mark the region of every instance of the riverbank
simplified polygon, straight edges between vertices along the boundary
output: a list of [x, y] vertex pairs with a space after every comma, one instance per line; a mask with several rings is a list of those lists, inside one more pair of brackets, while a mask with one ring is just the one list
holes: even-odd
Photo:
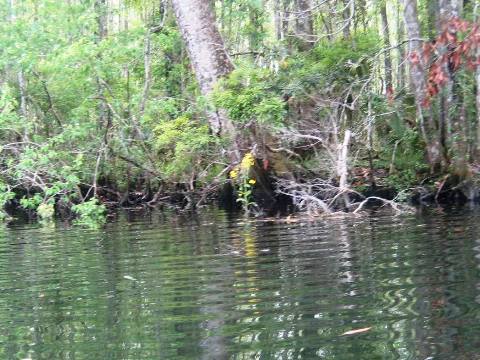
[[[57, 217], [68, 221], [84, 217], [93, 219], [97, 217], [101, 219], [119, 209], [155, 209], [169, 208], [184, 212], [199, 211], [206, 206], [213, 204], [229, 211], [246, 213], [253, 218], [283, 218], [304, 214], [314, 216], [344, 213], [349, 214], [357, 214], [374, 209], [381, 209], [394, 214], [412, 211], [415, 207], [426, 206], [461, 206], [479, 201], [477, 196], [479, 189], [469, 185], [452, 183], [447, 176], [434, 179], [401, 191], [386, 185], [385, 177], [373, 177], [375, 186], [369, 186], [365, 183], [373, 179], [358, 171], [351, 179], [351, 183], [356, 185], [341, 190], [337, 184], [316, 178], [297, 182], [278, 178], [271, 186], [272, 190], [266, 192], [257, 183], [252, 187], [248, 207], [239, 200], [239, 189], [231, 179], [203, 188], [191, 190], [182, 189], [178, 186], [171, 186], [169, 190], [144, 193], [139, 191], [133, 191], [121, 193], [101, 186], [97, 187], [97, 196], [88, 198], [89, 190], [83, 191], [87, 195], [82, 203], [86, 204], [83, 208], [71, 202], [66, 202], [61, 198], [55, 198], [48, 209], [25, 206], [25, 193], [21, 192], [5, 203], [5, 219], [9, 219], [12, 215], [21, 213], [26, 217], [32, 219], [41, 219]], [[30, 194], [30, 198], [35, 198], [35, 194]]]

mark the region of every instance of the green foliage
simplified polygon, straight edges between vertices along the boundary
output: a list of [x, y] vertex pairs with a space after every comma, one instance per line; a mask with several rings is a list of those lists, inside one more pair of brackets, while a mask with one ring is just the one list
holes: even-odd
[[245, 214], [248, 215], [253, 207], [257, 204], [253, 201], [253, 187], [255, 183], [251, 180], [245, 179], [238, 185], [237, 197], [236, 201], [241, 204]]
[[37, 193], [32, 196], [28, 197], [25, 197], [25, 196], [20, 199], [20, 203], [23, 208], [29, 210], [36, 210], [43, 202], [43, 197], [39, 194]]
[[[384, 142], [379, 153], [380, 158], [376, 163], [377, 167], [389, 168], [392, 164], [394, 172], [390, 174], [386, 179], [387, 185], [399, 191], [408, 189], [419, 183], [421, 174], [428, 172], [428, 166], [425, 161], [424, 156], [424, 147], [419, 135], [414, 129], [410, 129], [404, 126], [399, 125], [397, 121], [392, 121], [392, 131], [387, 138], [388, 142]], [[394, 163], [390, 163], [394, 155]]]
[[226, 80], [222, 82], [213, 95], [214, 102], [217, 107], [227, 110], [228, 114], [231, 119], [241, 123], [246, 123], [253, 120], [261, 124], [276, 126], [280, 126], [286, 114], [285, 104], [278, 94], [274, 90], [270, 81], [274, 74], [270, 71], [266, 69], [262, 69], [245, 66], [240, 66]]
[[328, 41], [324, 40], [317, 43], [314, 49], [308, 53], [298, 53], [281, 63], [278, 77], [279, 85], [290, 95], [302, 96], [307, 91], [319, 90], [324, 93], [326, 89], [330, 92], [341, 92], [345, 90], [345, 86], [355, 85], [358, 80], [370, 75], [372, 67], [372, 56], [379, 50], [380, 38], [373, 32], [357, 33], [351, 40], [339, 39], [335, 41]]
[[10, 191], [8, 186], [0, 181], [0, 221], [5, 219], [8, 218], [8, 214], [5, 211], [5, 205], [16, 196], [15, 195], [12, 191]]
[[[0, 209], [17, 194], [26, 194], [20, 201], [20, 205], [44, 218], [50, 218], [56, 205], [77, 203], [97, 189], [96, 195], [118, 199], [135, 192], [156, 192], [159, 187], [192, 188], [208, 185], [225, 168], [225, 149], [232, 139], [213, 137], [205, 119], [207, 111], [224, 110], [233, 121], [246, 147], [258, 145], [266, 153], [275, 148], [276, 155], [289, 157], [289, 163], [302, 174], [327, 178], [335, 175], [332, 170], [339, 141], [338, 136], [348, 128], [356, 134], [349, 154], [365, 154], [367, 113], [374, 119], [372, 134], [376, 167], [388, 169], [395, 149], [394, 170], [386, 182], [399, 189], [413, 186], [425, 168], [425, 148], [415, 116], [416, 109], [413, 97], [402, 90], [387, 98], [384, 93], [383, 40], [373, 21], [359, 27], [362, 16], [379, 16], [377, 3], [355, 12], [350, 36], [345, 39], [338, 25], [343, 23], [341, 11], [316, 6], [312, 20], [317, 33], [313, 34], [314, 46], [294, 46], [305, 42], [296, 34], [298, 21], [283, 24], [275, 23], [275, 14], [300, 14], [297, 2], [288, 2], [276, 10], [259, 0], [227, 0], [216, 3], [216, 21], [236, 69], [218, 84], [211, 97], [201, 95], [182, 37], [170, 7], [151, 1], [128, 0], [120, 4], [110, 2], [104, 9], [114, 21], [108, 24], [108, 37], [98, 37], [98, 8], [90, 1], [65, 1], [41, 0], [12, 2], [12, 12], [7, 5], [0, 8], [0, 63], [2, 78], [0, 92]], [[452, 119], [461, 107], [469, 143], [466, 148], [476, 149], [474, 136], [476, 123], [475, 80], [468, 72], [457, 71], [454, 92], [458, 106], [449, 108]], [[252, 206], [252, 181], [246, 172], [235, 185], [240, 202], [247, 209]], [[102, 206], [94, 200], [75, 206], [79, 219], [101, 218]], [[419, 4], [419, 15], [425, 34], [435, 33], [427, 2]], [[438, 100], [433, 100], [433, 118], [440, 119]], [[300, 139], [283, 135], [291, 130], [307, 135]], [[401, 62], [396, 51], [391, 51], [394, 68]], [[447, 150], [449, 158], [459, 155]], [[457, 135], [446, 142], [461, 140]], [[471, 13], [471, 4], [465, 8]]]
[[207, 125], [200, 125], [198, 119], [193, 119], [188, 115], [182, 115], [175, 119], [162, 121], [154, 128], [154, 145], [163, 160], [160, 164], [160, 168], [163, 174], [171, 180], [183, 182], [188, 182], [192, 175], [200, 171], [207, 166], [216, 149], [217, 139], [209, 134], [209, 130]]
[[91, 198], [91, 199], [82, 203], [71, 206], [73, 211], [78, 217], [75, 222], [81, 225], [86, 225], [90, 227], [96, 227], [100, 226], [104, 224], [106, 220], [106, 206], [100, 203], [97, 198]]
[[37, 213], [41, 220], [46, 221], [53, 219], [55, 212], [54, 205], [51, 203], [43, 203], [39, 205], [37, 209]]

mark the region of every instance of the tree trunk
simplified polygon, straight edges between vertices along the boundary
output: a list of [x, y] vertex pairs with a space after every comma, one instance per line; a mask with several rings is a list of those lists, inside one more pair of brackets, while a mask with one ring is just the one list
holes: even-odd
[[[94, 7], [96, 16], [97, 24], [96, 34], [95, 41], [97, 44], [107, 37], [107, 5], [106, 0], [95, 0]], [[104, 85], [102, 84], [102, 80], [98, 75], [96, 79], [97, 85], [97, 95], [100, 101], [98, 106], [99, 116], [99, 123], [101, 129], [103, 126], [107, 126], [108, 120], [108, 106], [104, 98]], [[97, 56], [98, 60], [101, 61], [102, 55], [99, 53]]]
[[94, 6], [96, 15], [97, 15], [97, 39], [99, 40], [104, 39], [107, 35], [108, 28], [107, 25], [107, 5], [106, 0], [95, 0]]
[[366, 31], [367, 27], [367, 23], [366, 18], [368, 12], [367, 8], [367, 4], [366, 0], [354, 0], [355, 11], [354, 26], [355, 32], [357, 32], [359, 28], [360, 24], [361, 24], [363, 31]]
[[[103, 139], [97, 152], [97, 158], [94, 172], [92, 182], [93, 195], [97, 197], [98, 187], [98, 178], [102, 157], [104, 157], [107, 150], [108, 140], [108, 132], [111, 125], [110, 118], [110, 113], [107, 102], [105, 98], [105, 84], [104, 86], [105, 79], [101, 79], [98, 73], [96, 77], [97, 92], [97, 96], [99, 99], [98, 108], [98, 118], [99, 122], [98, 126], [100, 131], [104, 130]], [[94, 4], [94, 8], [96, 16], [97, 24], [95, 43], [99, 44], [103, 39], [107, 37], [107, 23], [108, 19], [107, 14], [107, 0], [95, 0]], [[100, 62], [102, 61], [102, 54], [99, 52], [96, 59]]]
[[[225, 49], [224, 44], [216, 25], [210, 1], [206, 0], [171, 0], [179, 28], [188, 51], [190, 60], [192, 64], [202, 95], [207, 96], [211, 93], [219, 79], [227, 75], [232, 71], [233, 67]], [[233, 146], [230, 150], [229, 156], [231, 160], [240, 160], [239, 145], [235, 129], [232, 123], [223, 111], [209, 111], [207, 115], [210, 127], [213, 133], [231, 138]]]
[[290, 43], [288, 35], [289, 35], [290, 27], [290, 20], [291, 4], [291, 0], [279, 0], [282, 4], [281, 28], [283, 36], [284, 37], [282, 38], [287, 40], [288, 46], [290, 49]]
[[275, 32], [275, 36], [277, 40], [282, 40], [283, 38], [282, 23], [281, 0], [274, 0], [274, 20]]
[[437, 0], [428, 0], [426, 5], [427, 9], [427, 19], [426, 19], [428, 30], [429, 40], [433, 40], [436, 36], [436, 34], [440, 28], [439, 24], [440, 14], [439, 5], [439, 1]]
[[[476, 135], [475, 154], [476, 156], [480, 156], [480, 66], [477, 66], [475, 73], [476, 92], [475, 96], [476, 104], [476, 127], [475, 131]], [[476, 0], [474, 7], [474, 20], [478, 25], [479, 17], [479, 13], [478, 15], [480, 4], [480, 0]], [[477, 57], [480, 57], [480, 47], [478, 47], [476, 53]]]
[[392, 63], [390, 51], [391, 44], [390, 43], [390, 35], [388, 19], [387, 14], [386, 4], [385, 2], [381, 4], [380, 13], [382, 21], [382, 29], [381, 33], [383, 34], [384, 38], [384, 45], [386, 49], [385, 51], [384, 58], [385, 82], [385, 91], [388, 95], [392, 90]]
[[351, 35], [350, 29], [353, 17], [354, 17], [354, 0], [343, 0], [341, 3], [343, 7], [342, 14], [343, 19], [342, 26], [342, 30], [344, 39], [349, 39]]
[[[405, 65], [406, 60], [404, 46], [398, 46], [398, 51], [399, 61], [397, 75], [397, 87], [399, 90], [403, 89], [407, 80], [405, 79], [407, 78], [405, 68], [406, 70], [406, 63]], [[401, 18], [401, 13], [399, 4], [397, 6], [397, 14], [396, 18], [397, 26], [397, 40], [398, 44], [402, 44], [404, 40], [404, 24]]]
[[[441, 98], [441, 127], [442, 125], [445, 147], [450, 153], [452, 171], [461, 178], [465, 178], [468, 174], [468, 170], [466, 158], [467, 154], [467, 134], [463, 125], [463, 120], [461, 115], [461, 90], [455, 78], [455, 74], [450, 65], [450, 53], [454, 45], [448, 44], [438, 47], [439, 56], [446, 55], [446, 60], [442, 65], [443, 71], [447, 77], [447, 81], [442, 91]], [[457, 38], [457, 31], [455, 27], [450, 25], [450, 21], [460, 16], [463, 4], [463, 2], [458, 0], [439, 0], [439, 9], [438, 30], [439, 34], [445, 31], [453, 38]]]
[[295, 29], [296, 37], [301, 41], [299, 45], [300, 50], [307, 50], [312, 48], [313, 44], [313, 21], [311, 11], [311, 5], [310, 0], [295, 0]]
[[[263, 5], [263, 1], [260, 5], [256, 4], [250, 4], [247, 6], [249, 17], [249, 23], [250, 21], [248, 34], [249, 40], [249, 47], [250, 51], [254, 52], [262, 48], [262, 37], [261, 35], [264, 31], [263, 26], [263, 22], [261, 18], [262, 16], [262, 12], [264, 4]], [[255, 55], [253, 57], [255, 60]]]
[[[25, 122], [28, 116], [27, 101], [26, 84], [23, 69], [20, 69], [17, 73], [17, 79], [19, 90], [20, 97], [19, 112], [20, 116], [24, 118]], [[14, 0], [9, 0], [9, 19], [13, 24], [16, 20], [16, 14], [15, 9], [16, 5]], [[25, 127], [23, 135], [24, 137], [23, 141], [28, 141], [28, 134], [27, 127]]]
[[420, 37], [420, 27], [418, 19], [417, 4], [416, 0], [402, 0], [404, 8], [404, 17], [409, 44], [409, 48], [410, 76], [416, 103], [417, 114], [417, 118], [426, 146], [428, 160], [432, 173], [441, 170], [444, 164], [442, 160], [443, 154], [438, 132], [437, 128], [433, 120], [427, 101], [427, 96], [424, 61], [421, 55], [422, 49], [422, 42], [418, 40]]

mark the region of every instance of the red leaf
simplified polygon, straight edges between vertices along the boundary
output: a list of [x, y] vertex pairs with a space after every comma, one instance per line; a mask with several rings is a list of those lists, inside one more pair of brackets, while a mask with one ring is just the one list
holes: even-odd
[[456, 42], [456, 38], [455, 34], [452, 33], [448, 31], [446, 33], [446, 38], [448, 43], [452, 44]]
[[394, 100], [394, 93], [393, 89], [391, 85], [389, 85], [386, 90], [386, 95], [389, 103], [392, 104]]
[[459, 30], [463, 32], [466, 32], [470, 26], [470, 23], [466, 21], [461, 21], [459, 26]]
[[429, 96], [432, 97], [438, 94], [438, 87], [436, 85], [430, 84], [427, 87], [427, 91]]
[[420, 63], [420, 61], [417, 51], [416, 53], [415, 51], [410, 54], [410, 62], [415, 65]]
[[431, 103], [429, 98], [424, 98], [426, 99], [423, 99], [421, 103], [421, 107], [425, 108], [429, 108]]
[[269, 165], [269, 161], [268, 159], [264, 159], [263, 162], [263, 168], [266, 172], [268, 169]]
[[475, 70], [477, 66], [476, 61], [475, 63], [472, 59], [468, 59], [467, 62], [466, 67], [467, 65], [467, 67], [470, 71], [474, 71]]
[[451, 56], [450, 61], [452, 65], [453, 70], [456, 71], [459, 67], [461, 63], [461, 58], [459, 53], [458, 52], [454, 52]]

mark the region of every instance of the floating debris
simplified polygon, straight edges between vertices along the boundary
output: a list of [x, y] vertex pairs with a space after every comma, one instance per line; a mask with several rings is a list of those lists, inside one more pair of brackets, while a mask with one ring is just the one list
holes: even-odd
[[364, 328], [350, 330], [348, 331], [343, 333], [342, 336], [348, 335], [352, 335], [366, 332], [370, 330], [371, 328], [372, 327], [368, 327]]

